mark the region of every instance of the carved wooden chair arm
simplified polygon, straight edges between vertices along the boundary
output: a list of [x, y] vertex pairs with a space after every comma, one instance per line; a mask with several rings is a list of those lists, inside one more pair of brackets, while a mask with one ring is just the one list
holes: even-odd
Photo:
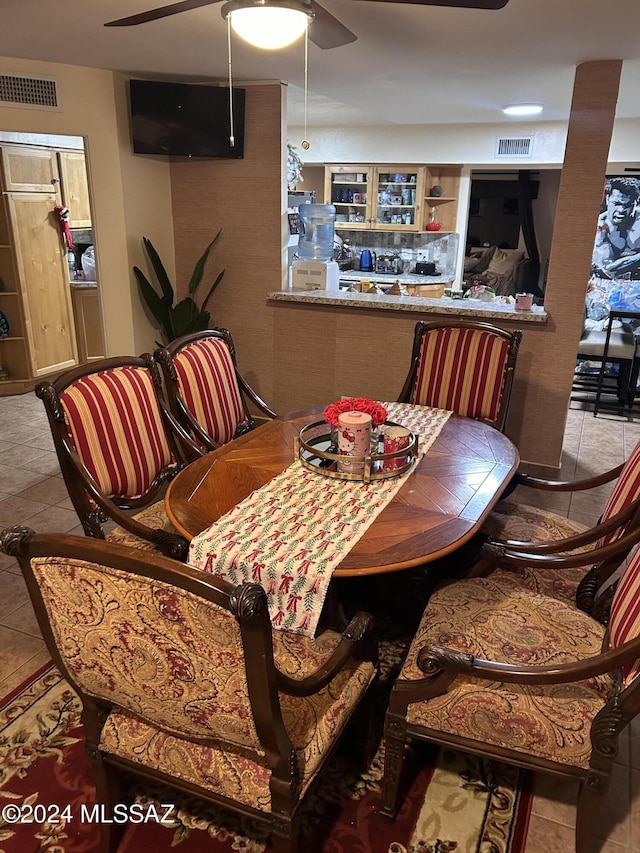
[[[537, 555], [563, 553], [597, 542], [600, 538], [626, 523], [640, 510], [640, 497], [618, 513], [612, 516], [605, 522], [601, 522], [585, 531], [553, 542], [541, 543], [512, 540], [499, 540], [487, 539], [481, 552], [481, 556], [489, 556], [483, 549], [495, 546], [510, 551], [519, 551]], [[584, 561], [574, 565], [585, 565]]]
[[[176, 403], [184, 420], [188, 425], [190, 430], [209, 451], [217, 449], [221, 446], [207, 433], [196, 419], [191, 411], [187, 407], [182, 399], [178, 397]], [[206, 451], [196, 445], [199, 456], [205, 455]]]
[[358, 657], [377, 661], [377, 649], [375, 654], [371, 653], [371, 645], [368, 641], [368, 635], [374, 622], [371, 615], [362, 611], [355, 614], [352, 620], [342, 633], [340, 642], [324, 663], [314, 672], [301, 679], [295, 679], [278, 671], [278, 689], [295, 696], [307, 696], [322, 690], [340, 671], [350, 659]]
[[444, 672], [469, 675], [475, 678], [496, 682], [527, 685], [560, 684], [578, 681], [613, 672], [628, 663], [635, 661], [640, 654], [640, 637], [636, 637], [619, 647], [579, 661], [547, 666], [531, 666], [502, 663], [496, 661], [477, 658], [454, 649], [436, 645], [422, 647], [418, 654], [417, 663], [420, 669], [429, 677], [437, 676]]
[[240, 387], [242, 391], [261, 412], [271, 418], [276, 418], [278, 417], [277, 413], [268, 406], [268, 405], [255, 391], [246, 381], [240, 374], [238, 380]]
[[564, 554], [540, 553], [533, 548], [528, 552], [517, 550], [512, 550], [510, 543], [504, 542], [490, 541], [484, 544], [481, 551], [483, 558], [487, 559], [494, 567], [509, 568], [533, 568], [537, 570], [542, 569], [573, 568], [596, 564], [617, 557], [631, 550], [640, 540], [640, 527], [635, 526], [622, 536], [605, 546], [578, 553]]
[[202, 457], [205, 453], [200, 446], [194, 441], [192, 437], [179, 421], [175, 417], [163, 401], [160, 401], [161, 408], [164, 421], [168, 430], [174, 439], [173, 443], [179, 455], [181, 466]]
[[[189, 544], [181, 535], [167, 531], [154, 529], [141, 523], [128, 514], [110, 499], [97, 485], [95, 481], [75, 450], [68, 445], [69, 454], [84, 488], [91, 499], [102, 513], [117, 524], [134, 535], [144, 540], [154, 543], [165, 555], [182, 562], [186, 560]], [[131, 509], [137, 508], [132, 504]]]
[[624, 466], [624, 463], [603, 473], [587, 479], [572, 481], [561, 481], [547, 480], [531, 476], [525, 473], [517, 473], [516, 478], [517, 484], [531, 488], [552, 491], [577, 491], [594, 488], [618, 478]]

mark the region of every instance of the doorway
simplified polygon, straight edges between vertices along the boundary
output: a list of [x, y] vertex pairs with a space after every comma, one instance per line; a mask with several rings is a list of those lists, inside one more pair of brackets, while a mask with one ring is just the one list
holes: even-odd
[[[528, 258], [532, 256], [524, 238], [519, 183], [519, 170], [486, 170], [478, 169], [471, 172], [471, 187], [466, 239], [466, 255], [472, 247], [486, 247], [495, 246], [508, 250], [522, 250]], [[561, 169], [538, 169], [528, 171], [531, 200], [532, 221], [539, 262], [538, 279], [530, 284], [533, 289], [543, 296], [552, 239]]]
[[[4, 257], [17, 274], [10, 275], [2, 288], [12, 332], [0, 344], [0, 361], [4, 366], [0, 381], [0, 394], [20, 393], [33, 387], [37, 380], [71, 365], [104, 357], [105, 351], [100, 292], [96, 269], [92, 211], [83, 137], [1, 131], [0, 142], [9, 225]], [[61, 361], [61, 348], [44, 347], [39, 330], [57, 323], [55, 319], [43, 325], [37, 320], [43, 310], [48, 318], [51, 307], [41, 306], [43, 291], [58, 305], [66, 304], [66, 314], [60, 314], [60, 325], [72, 331], [67, 351]], [[46, 284], [31, 281], [30, 251], [43, 263], [49, 277]], [[28, 208], [39, 214], [38, 227], [23, 231], [29, 224], [21, 213]]]

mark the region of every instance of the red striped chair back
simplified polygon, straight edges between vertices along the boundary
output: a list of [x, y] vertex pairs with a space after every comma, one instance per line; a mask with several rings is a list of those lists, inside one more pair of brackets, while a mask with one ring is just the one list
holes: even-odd
[[223, 339], [207, 338], [190, 343], [175, 354], [174, 360], [178, 381], [179, 391], [187, 407], [216, 443], [223, 444], [231, 440], [241, 424], [248, 421], [237, 380], [235, 368], [227, 343]]
[[[626, 642], [635, 638], [640, 634], [640, 547], [636, 547], [630, 558], [619, 582], [611, 605], [609, 627], [609, 648], [617, 648]], [[625, 686], [631, 682], [640, 672], [640, 658], [636, 661], [623, 667], [623, 677]]]
[[175, 462], [164, 427], [160, 409], [149, 371], [142, 367], [124, 366], [82, 377], [66, 388], [59, 396], [71, 440], [82, 461], [104, 493], [110, 497], [133, 498], [146, 494], [160, 471]]
[[167, 516], [161, 491], [182, 467], [198, 455], [198, 448], [171, 415], [162, 396], [162, 377], [153, 357], [148, 353], [141, 356], [123, 356], [97, 360], [76, 367], [64, 373], [53, 382], [42, 382], [35, 387], [36, 395], [43, 400], [62, 474], [71, 500], [87, 536], [115, 541], [136, 548], [157, 549], [177, 559], [185, 559], [188, 543], [172, 526]]
[[461, 322], [454, 324], [445, 321], [426, 323], [420, 321], [416, 326], [411, 366], [399, 401], [449, 410], [463, 416], [481, 420], [503, 429], [509, 403], [517, 353], [522, 334], [519, 330], [511, 333], [485, 323]]
[[276, 417], [276, 413], [268, 406], [246, 381], [237, 367], [235, 349], [230, 332], [222, 327], [189, 334], [170, 342], [166, 348], [157, 349], [153, 356], [161, 366], [165, 382], [167, 401], [173, 415], [191, 435], [204, 452], [212, 450], [253, 429], [257, 425], [248, 407], [249, 403], [258, 411], [270, 418]]
[[[617, 479], [614, 487], [601, 517], [603, 523], [623, 510], [640, 497], [640, 442], [638, 442]], [[620, 527], [602, 537], [598, 544], [603, 546], [612, 542], [620, 536], [625, 528]]]

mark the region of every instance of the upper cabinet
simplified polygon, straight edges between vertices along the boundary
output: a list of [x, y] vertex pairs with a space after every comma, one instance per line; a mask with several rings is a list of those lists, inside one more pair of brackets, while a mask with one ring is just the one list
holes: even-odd
[[3, 189], [7, 192], [57, 192], [57, 187], [59, 180], [58, 166], [55, 152], [50, 149], [42, 149], [25, 146], [3, 146], [1, 162]]
[[88, 228], [92, 226], [87, 172], [84, 152], [74, 151], [58, 151], [59, 170], [61, 182], [62, 203], [69, 209], [70, 223], [71, 228]]
[[325, 202], [334, 204], [336, 208], [336, 227], [352, 230], [403, 231], [426, 231], [431, 208], [436, 206], [438, 220], [444, 232], [456, 230], [457, 197], [459, 190], [460, 167], [439, 167], [395, 165], [365, 166], [361, 165], [330, 165], [325, 167]]

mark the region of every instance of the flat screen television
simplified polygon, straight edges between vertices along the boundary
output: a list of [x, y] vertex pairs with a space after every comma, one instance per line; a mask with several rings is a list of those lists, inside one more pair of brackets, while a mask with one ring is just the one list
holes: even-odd
[[233, 88], [234, 145], [230, 145], [230, 116], [229, 89], [224, 87], [131, 79], [129, 83], [130, 105], [130, 122], [134, 153], [156, 155], [213, 158], [244, 158], [245, 89]]

